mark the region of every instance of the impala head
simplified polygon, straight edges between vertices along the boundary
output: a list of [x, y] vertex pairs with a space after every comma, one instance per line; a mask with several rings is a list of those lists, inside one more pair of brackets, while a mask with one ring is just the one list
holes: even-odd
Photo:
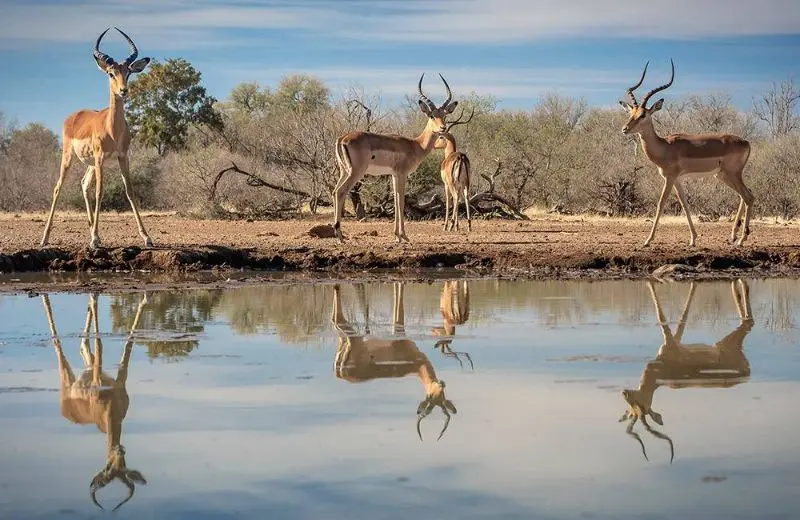
[[474, 108], [473, 106], [470, 117], [466, 120], [462, 120], [464, 113], [463, 108], [456, 120], [445, 124], [445, 132], [439, 134], [434, 147], [437, 149], [441, 149], [446, 147], [447, 141], [453, 139], [451, 132], [454, 127], [460, 124], [466, 124], [470, 122], [474, 115]]
[[650, 404], [652, 399], [652, 394], [650, 394], [649, 399], [643, 394], [641, 390], [636, 390], [624, 389], [621, 394], [630, 407], [623, 414], [619, 420], [619, 422], [629, 421], [626, 433], [638, 441], [644, 457], [649, 460], [647, 455], [645, 446], [639, 434], [632, 430], [637, 421], [640, 420], [648, 432], [654, 436], [668, 442], [670, 449], [670, 463], [672, 463], [674, 456], [674, 446], [673, 442], [669, 436], [651, 427], [647, 420], [648, 416], [652, 418], [656, 423], [663, 426], [663, 420], [661, 414], [653, 411]]
[[626, 90], [626, 100], [620, 100], [619, 103], [628, 111], [630, 118], [622, 129], [623, 134], [635, 133], [642, 123], [647, 122], [652, 115], [663, 107], [664, 100], [662, 97], [649, 108], [647, 107], [647, 103], [653, 95], [668, 88], [672, 85], [674, 78], [674, 63], [671, 58], [671, 77], [668, 83], [660, 86], [648, 92], [645, 96], [640, 104], [634, 95], [633, 91], [640, 87], [644, 79], [649, 61], [645, 66], [639, 82]]
[[146, 484], [146, 480], [140, 472], [136, 470], [127, 468], [125, 460], [125, 448], [119, 444], [111, 448], [105, 468], [96, 474], [92, 480], [90, 486], [90, 495], [92, 500], [100, 509], [104, 509], [97, 499], [96, 493], [117, 478], [128, 488], [128, 495], [114, 509], [115, 511], [132, 498], [135, 491], [135, 484]]
[[421, 111], [429, 118], [426, 127], [427, 130], [435, 133], [442, 134], [447, 131], [446, 120], [447, 116], [453, 112], [458, 104], [458, 101], [452, 101], [452, 91], [443, 76], [439, 74], [445, 86], [447, 93], [447, 99], [439, 108], [424, 94], [422, 89], [423, 73], [418, 84], [418, 90], [420, 98], [418, 102]]
[[449, 425], [451, 414], [456, 414], [457, 410], [451, 401], [446, 398], [444, 390], [446, 385], [444, 381], [437, 380], [428, 384], [426, 390], [426, 397], [419, 405], [417, 411], [418, 420], [417, 421], [417, 430], [420, 440], [422, 440], [421, 428], [421, 421], [431, 413], [436, 406], [440, 407], [445, 417], [445, 421], [437, 440], [441, 439]]
[[128, 80], [131, 74], [142, 72], [150, 61], [149, 57], [142, 58], [137, 60], [138, 50], [133, 41], [122, 30], [115, 28], [127, 41], [131, 49], [131, 53], [122, 63], [118, 63], [112, 58], [99, 50], [100, 42], [109, 29], [102, 32], [96, 41], [93, 55], [100, 70], [108, 75], [112, 92], [117, 96], [124, 98], [128, 93]]

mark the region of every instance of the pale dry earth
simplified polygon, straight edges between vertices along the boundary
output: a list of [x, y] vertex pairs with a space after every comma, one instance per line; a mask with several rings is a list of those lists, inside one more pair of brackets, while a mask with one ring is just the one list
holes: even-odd
[[[775, 223], [774, 219], [753, 221], [750, 238], [743, 248], [729, 244], [730, 222], [695, 222], [699, 235], [696, 248], [688, 246], [688, 231], [684, 217], [664, 217], [651, 247], [641, 246], [651, 226], [650, 219], [618, 219], [594, 217], [541, 215], [527, 221], [475, 220], [472, 232], [446, 233], [438, 221], [407, 222], [407, 233], [412, 243], [394, 243], [392, 220], [344, 221], [345, 243], [308, 234], [315, 226], [329, 232], [329, 217], [276, 221], [192, 220], [169, 214], [146, 213], [143, 220], [156, 245], [153, 249], [144, 248], [131, 214], [102, 213], [100, 233], [104, 248], [94, 251], [88, 250], [89, 232], [85, 214], [57, 213], [48, 247], [38, 248], [44, 225], [44, 215], [24, 214], [0, 214], [0, 269], [5, 277], [1, 290], [19, 290], [20, 283], [33, 289], [52, 286], [56, 280], [19, 282], [12, 272], [90, 272], [111, 271], [183, 274], [187, 284], [200, 283], [200, 277], [185, 275], [211, 269], [218, 275], [203, 278], [204, 282], [234, 277], [218, 273], [246, 269], [251, 274], [237, 276], [251, 280], [278, 273], [292, 273], [293, 278], [315, 275], [344, 278], [393, 275], [404, 274], [419, 277], [423, 268], [453, 268], [467, 276], [546, 278], [636, 278], [650, 275], [653, 270], [666, 264], [684, 264], [674, 272], [676, 276], [796, 276], [800, 271], [800, 226], [796, 223]], [[107, 278], [106, 286], [126, 285]]]

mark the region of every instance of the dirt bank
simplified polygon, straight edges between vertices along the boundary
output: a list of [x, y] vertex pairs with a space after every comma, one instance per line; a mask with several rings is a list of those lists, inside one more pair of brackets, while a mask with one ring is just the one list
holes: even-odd
[[348, 278], [390, 269], [408, 272], [431, 268], [452, 268], [476, 276], [572, 278], [633, 278], [645, 276], [664, 264], [686, 264], [679, 274], [687, 276], [718, 276], [748, 274], [754, 276], [796, 276], [800, 271], [800, 230], [797, 225], [753, 222], [750, 241], [742, 249], [726, 243], [731, 224], [724, 222], [698, 223], [698, 247], [689, 247], [685, 219], [673, 217], [664, 220], [651, 247], [641, 247], [651, 223], [645, 219], [635, 220], [544, 216], [528, 221], [475, 221], [472, 233], [443, 233], [439, 222], [411, 222], [406, 225], [411, 244], [394, 244], [391, 221], [345, 222], [343, 228], [349, 240], [343, 245], [332, 239], [309, 235], [311, 227], [328, 223], [328, 219], [260, 222], [190, 220], [169, 215], [147, 214], [144, 221], [157, 247], [144, 249], [131, 214], [105, 214], [101, 216], [101, 236], [104, 248], [94, 251], [87, 250], [88, 234], [85, 216], [78, 214], [57, 215], [49, 247], [37, 248], [44, 225], [43, 215], [5, 215], [0, 216], [0, 272], [7, 273], [34, 272], [90, 272], [105, 271], [183, 273], [207, 270], [258, 270], [266, 272], [316, 273]]

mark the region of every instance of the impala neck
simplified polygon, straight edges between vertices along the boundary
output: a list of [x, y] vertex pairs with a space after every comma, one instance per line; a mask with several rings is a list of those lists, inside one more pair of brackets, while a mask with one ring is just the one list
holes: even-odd
[[111, 136], [115, 138], [121, 134], [127, 127], [127, 123], [125, 119], [124, 108], [124, 99], [123, 99], [115, 94], [110, 85], [109, 90], [110, 101], [109, 99], [109, 108], [107, 116], [107, 128]]
[[654, 369], [652, 365], [648, 363], [641, 377], [638, 392], [639, 403], [647, 410], [651, 409], [654, 392], [657, 390], [658, 386], [657, 380], [660, 372], [658, 369]]
[[455, 140], [453, 136], [448, 134], [444, 136], [446, 144], [445, 143], [444, 151], [445, 157], [447, 157], [454, 153], [457, 149]]
[[418, 376], [426, 391], [426, 395], [430, 395], [436, 389], [438, 381], [433, 367], [429, 360], [426, 357], [418, 369]]
[[664, 139], [657, 134], [653, 125], [651, 116], [647, 121], [640, 125], [637, 129], [642, 148], [647, 157], [656, 164], [660, 164], [662, 158], [666, 155], [667, 143]]
[[438, 135], [435, 131], [426, 126], [425, 130], [415, 139], [421, 149], [424, 156], [431, 152], [434, 148]]

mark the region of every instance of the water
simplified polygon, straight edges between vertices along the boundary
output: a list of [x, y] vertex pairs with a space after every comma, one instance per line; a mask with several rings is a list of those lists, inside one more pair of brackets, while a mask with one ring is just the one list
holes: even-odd
[[[262, 285], [226, 290], [185, 290], [127, 294], [69, 294], [0, 296], [0, 518], [101, 518], [109, 514], [93, 504], [89, 489], [94, 480], [97, 502], [108, 510], [127, 497], [126, 479], [134, 495], [114, 514], [119, 518], [372, 518], [796, 518], [800, 496], [800, 415], [797, 410], [800, 375], [800, 282], [788, 280], [654, 284], [655, 300], [646, 282], [544, 282], [444, 281], [426, 283]], [[60, 392], [59, 345], [67, 388]], [[634, 415], [646, 413], [647, 426], [638, 421], [626, 431]], [[663, 311], [663, 328], [659, 324], [656, 301]], [[103, 374], [90, 368], [102, 362]]]

